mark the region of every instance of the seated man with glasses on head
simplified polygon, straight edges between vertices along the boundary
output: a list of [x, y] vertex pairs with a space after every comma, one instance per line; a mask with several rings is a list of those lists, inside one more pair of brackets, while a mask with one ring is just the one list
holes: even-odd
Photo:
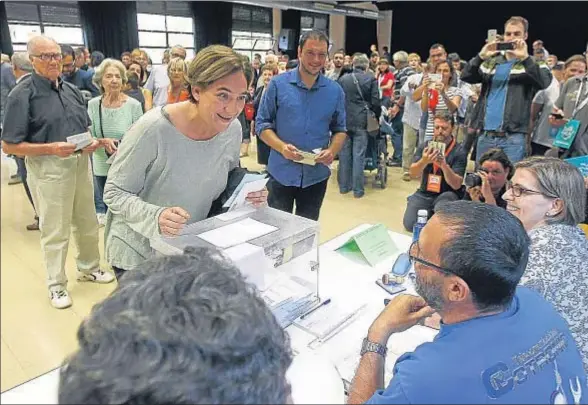
[[[419, 146], [414, 156], [409, 172], [412, 178], [422, 177], [420, 188], [412, 195], [408, 197], [406, 210], [404, 216], [403, 223], [406, 230], [410, 232], [415, 224], [419, 210], [427, 210], [430, 216], [440, 202], [456, 201], [460, 199], [458, 192], [461, 188], [467, 163], [467, 153], [460, 143], [458, 145], [453, 135], [455, 121], [452, 115], [446, 114], [437, 114], [434, 119], [434, 143], [429, 141]], [[444, 153], [437, 147], [439, 143], [445, 144]]]
[[[370, 327], [361, 349], [362, 356], [350, 392], [348, 403], [398, 404], [403, 403], [485, 403], [502, 404], [525, 403], [586, 403], [588, 396], [582, 360], [566, 322], [544, 298], [529, 289], [517, 286], [526, 267], [529, 254], [529, 239], [520, 221], [504, 210], [488, 204], [459, 201], [440, 205], [409, 251], [410, 260], [398, 261], [415, 265], [417, 296], [401, 295], [390, 302]], [[410, 328], [436, 310], [442, 318], [441, 330], [433, 342], [420, 345], [413, 352], [402, 355], [394, 364], [394, 377], [384, 390], [384, 372], [388, 341], [391, 335]]]
[[501, 196], [507, 191], [507, 183], [514, 173], [514, 169], [512, 164], [503, 150], [494, 148], [489, 150], [482, 155], [480, 159], [480, 166], [477, 173], [473, 173], [466, 175], [465, 182], [467, 188], [464, 196], [464, 200], [469, 201], [485, 202], [485, 203], [498, 206], [506, 209], [507, 203]]

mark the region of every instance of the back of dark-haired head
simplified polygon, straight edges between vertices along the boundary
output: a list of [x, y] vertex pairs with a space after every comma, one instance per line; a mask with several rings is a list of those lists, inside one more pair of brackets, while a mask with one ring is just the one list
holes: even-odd
[[141, 267], [125, 274], [116, 290], [105, 300], [94, 307], [89, 317], [83, 321], [78, 331], [79, 350], [68, 359], [61, 373], [59, 387], [59, 403], [175, 404], [286, 403], [291, 390], [285, 375], [292, 359], [289, 339], [253, 286], [247, 283], [232, 263], [217, 250], [199, 248], [188, 250], [186, 254], [146, 261]]
[[466, 201], [458, 201], [449, 203], [442, 203], [435, 207], [435, 215], [445, 227], [448, 238], [440, 249], [441, 266], [449, 270], [466, 282], [472, 294], [473, 302], [481, 313], [504, 308], [511, 302], [518, 284], [525, 270], [528, 261], [530, 240], [521, 222], [514, 216], [504, 209], [488, 204]]
[[488, 161], [497, 162], [501, 164], [505, 170], [509, 169], [508, 179], [511, 179], [514, 173], [514, 167], [512, 163], [506, 154], [502, 149], [497, 148], [493, 148], [485, 152], [480, 158], [479, 165], [481, 166], [484, 162]]
[[74, 50], [71, 46], [67, 45], [60, 45], [61, 51], [61, 53], [63, 57], [70, 56], [75, 59], [75, 55]]
[[329, 39], [328, 37], [323, 31], [319, 30], [309, 30], [311, 31], [307, 31], [302, 34], [299, 41], [299, 45], [300, 49], [304, 49], [304, 44], [310, 39], [321, 41], [324, 41], [327, 45], [327, 47], [329, 43]]
[[455, 61], [460, 61], [461, 59], [458, 53], [450, 53], [449, 55], [448, 53], [447, 59], [452, 62]]
[[139, 78], [137, 74], [133, 72], [129, 72], [128, 74], [127, 72], [127, 82], [133, 90], [134, 89], [138, 89], [140, 84], [140, 82]]
[[96, 67], [100, 65], [105, 58], [104, 54], [98, 51], [95, 51], [91, 53], [91, 65], [92, 67]]

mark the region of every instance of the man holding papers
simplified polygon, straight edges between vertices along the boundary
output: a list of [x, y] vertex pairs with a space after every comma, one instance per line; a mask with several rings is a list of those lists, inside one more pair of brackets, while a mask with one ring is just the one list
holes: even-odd
[[[543, 297], [527, 288], [517, 286], [527, 264], [530, 241], [521, 223], [507, 211], [488, 204], [460, 201], [440, 205], [408, 252], [416, 274], [416, 290], [420, 297], [404, 295], [394, 298], [371, 325], [361, 348], [362, 357], [352, 384], [348, 403], [397, 404], [462, 403], [466, 404], [587, 403], [586, 376], [580, 354], [565, 321]], [[433, 342], [420, 345], [411, 353], [404, 354], [396, 361], [393, 378], [386, 389], [383, 380], [388, 341], [391, 335], [411, 328], [434, 311], [438, 311], [442, 320], [440, 331]]]
[[342, 147], [346, 137], [346, 116], [343, 89], [335, 82], [328, 79], [320, 73], [325, 63], [328, 53], [328, 39], [325, 34], [319, 31], [309, 31], [302, 35], [298, 51], [299, 67], [273, 78], [263, 98], [257, 115], [255, 127], [260, 138], [272, 148], [267, 168], [271, 177], [268, 186], [270, 193], [268, 202], [271, 207], [292, 213], [295, 202], [297, 215], [317, 221], [330, 174], [329, 166]]
[[47, 281], [52, 306], [60, 309], [71, 306], [72, 302], [66, 289], [67, 283], [65, 265], [72, 229], [78, 252], [76, 259], [79, 280], [101, 283], [113, 282], [114, 277], [100, 269], [98, 226], [94, 205], [93, 188], [89, 156], [99, 145], [98, 141], [92, 139], [88, 131], [90, 120], [80, 91], [60, 78], [62, 59], [61, 47], [51, 38], [39, 36], [31, 39], [27, 45], [34, 69], [29, 80], [21, 81], [8, 96], [2, 136], [2, 145], [5, 153], [20, 156], [25, 156], [29, 183], [34, 204], [38, 214], [41, 237], [41, 246], [47, 271]]

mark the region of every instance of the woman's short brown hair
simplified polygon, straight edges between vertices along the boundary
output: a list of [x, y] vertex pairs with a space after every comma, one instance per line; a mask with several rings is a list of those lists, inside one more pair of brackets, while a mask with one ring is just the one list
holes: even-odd
[[239, 72], [243, 73], [249, 86], [252, 80], [252, 69], [250, 64], [245, 56], [241, 55], [230, 48], [222, 45], [211, 45], [201, 50], [190, 63], [187, 70], [186, 81], [189, 85], [190, 100], [195, 102], [191, 89], [194, 86], [204, 90], [214, 82], [234, 73]]

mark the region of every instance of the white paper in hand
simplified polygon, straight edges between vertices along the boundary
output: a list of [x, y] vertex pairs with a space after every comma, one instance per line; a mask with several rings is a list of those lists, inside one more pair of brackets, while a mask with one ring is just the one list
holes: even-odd
[[84, 132], [84, 133], [73, 135], [66, 138], [66, 143], [71, 143], [76, 145], [76, 147], [75, 151], [78, 151], [88, 146], [92, 143], [93, 139], [90, 133], [88, 132]]
[[230, 211], [241, 209], [249, 204], [246, 200], [248, 194], [255, 192], [260, 192], [264, 189], [269, 179], [267, 178], [262, 179], [253, 181], [245, 183], [232, 203], [229, 208], [229, 212]]

